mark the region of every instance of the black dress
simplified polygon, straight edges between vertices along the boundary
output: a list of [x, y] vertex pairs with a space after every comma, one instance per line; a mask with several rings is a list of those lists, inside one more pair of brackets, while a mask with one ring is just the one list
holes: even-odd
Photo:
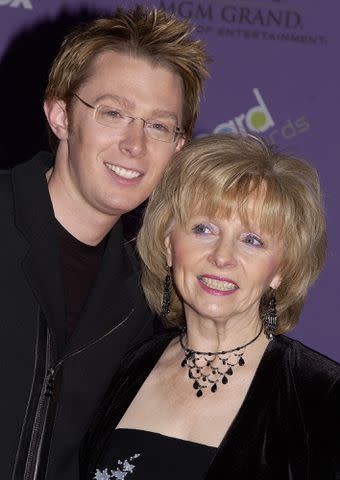
[[[340, 365], [332, 360], [294, 340], [284, 336], [277, 336], [267, 347], [242, 405], [219, 447], [215, 452], [206, 472], [206, 462], [197, 478], [212, 480], [230, 479], [245, 480], [340, 480]], [[102, 462], [111, 448], [112, 433], [150, 372], [175, 334], [167, 333], [144, 343], [134, 350], [125, 358], [120, 371], [113, 379], [107, 394], [100, 407], [84, 442], [81, 457], [81, 480], [93, 479], [98, 465], [105, 466]], [[196, 479], [195, 475], [186, 475], [190, 479]], [[194, 468], [194, 461], [188, 468]]]
[[104, 454], [96, 470], [94, 478], [98, 480], [171, 480], [185, 480], [189, 479], [204, 480], [210, 464], [217, 450], [216, 448], [143, 430], [122, 428], [113, 431]]

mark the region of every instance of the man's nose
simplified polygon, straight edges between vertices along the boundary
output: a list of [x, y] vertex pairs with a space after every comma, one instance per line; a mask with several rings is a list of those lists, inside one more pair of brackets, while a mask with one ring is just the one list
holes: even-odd
[[135, 157], [141, 156], [145, 154], [146, 148], [146, 133], [144, 127], [146, 122], [141, 118], [131, 118], [131, 120], [125, 128], [124, 128], [120, 142], [120, 149], [130, 156]]

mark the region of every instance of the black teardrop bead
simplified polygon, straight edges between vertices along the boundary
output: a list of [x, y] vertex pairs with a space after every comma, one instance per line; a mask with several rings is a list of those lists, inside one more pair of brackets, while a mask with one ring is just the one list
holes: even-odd
[[193, 388], [196, 389], [196, 390], [200, 388], [200, 387], [199, 383], [195, 380], [195, 382], [193, 384]]
[[244, 359], [241, 357], [243, 356], [240, 357], [238, 362], [239, 366], [243, 366], [245, 363]]
[[212, 373], [213, 374], [215, 375], [216, 374], [216, 370], [213, 370]]
[[229, 368], [226, 372], [227, 375], [232, 375], [233, 373], [233, 371], [231, 367], [229, 367]]
[[223, 384], [227, 384], [228, 382], [228, 378], [225, 376], [223, 376], [222, 381]]
[[203, 394], [202, 390], [198, 390], [196, 393], [197, 398], [198, 397], [201, 397]]
[[189, 378], [192, 379], [194, 378], [191, 370], [189, 370], [188, 373]]
[[216, 383], [214, 384], [213, 384], [211, 388], [211, 392], [215, 393], [217, 391], [217, 387]]
[[181, 362], [181, 366], [184, 367], [186, 366], [187, 362], [186, 358]]
[[198, 374], [200, 373], [200, 369], [197, 368], [196, 371], [197, 375]]
[[203, 381], [205, 382], [207, 380], [206, 377], [203, 377]]

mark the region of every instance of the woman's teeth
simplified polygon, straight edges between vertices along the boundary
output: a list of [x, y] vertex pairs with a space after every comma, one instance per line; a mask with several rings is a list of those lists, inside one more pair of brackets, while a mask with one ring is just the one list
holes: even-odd
[[210, 288], [221, 291], [225, 291], [234, 290], [238, 288], [235, 284], [220, 280], [214, 279], [208, 277], [198, 276], [199, 280]]

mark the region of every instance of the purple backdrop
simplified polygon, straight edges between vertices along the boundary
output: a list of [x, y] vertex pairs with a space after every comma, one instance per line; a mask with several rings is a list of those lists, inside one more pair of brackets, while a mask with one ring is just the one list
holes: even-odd
[[[311, 290], [300, 323], [291, 334], [314, 348], [340, 361], [340, 351], [338, 344], [340, 329], [337, 313], [340, 309], [340, 301], [338, 273], [339, 266], [339, 224], [337, 212], [340, 206], [338, 181], [340, 170], [338, 159], [339, 146], [338, 121], [340, 73], [338, 59], [340, 3], [336, 0], [249, 0], [182, 1], [178, 0], [157, 0], [148, 2], [174, 12], [180, 17], [190, 19], [197, 27], [197, 34], [206, 41], [210, 53], [214, 60], [202, 105], [201, 115], [196, 128], [196, 135], [217, 131], [240, 131], [259, 132], [288, 152], [307, 158], [319, 171], [324, 192], [328, 220], [329, 252], [326, 266], [319, 280]], [[46, 140], [42, 125], [41, 98], [48, 63], [55, 52], [61, 36], [74, 21], [91, 15], [85, 8], [109, 11], [119, 4], [130, 5], [136, 2], [120, 2], [112, 0], [0, 0], [1, 26], [0, 51], [0, 100], [4, 122], [5, 115], [13, 116], [13, 121], [8, 121], [0, 141], [0, 154], [4, 165], [26, 160], [15, 156], [16, 150], [22, 155], [29, 155], [33, 146], [44, 147]], [[9, 140], [14, 129], [16, 135], [20, 134], [23, 140], [15, 145]], [[37, 141], [30, 143], [37, 131]]]

